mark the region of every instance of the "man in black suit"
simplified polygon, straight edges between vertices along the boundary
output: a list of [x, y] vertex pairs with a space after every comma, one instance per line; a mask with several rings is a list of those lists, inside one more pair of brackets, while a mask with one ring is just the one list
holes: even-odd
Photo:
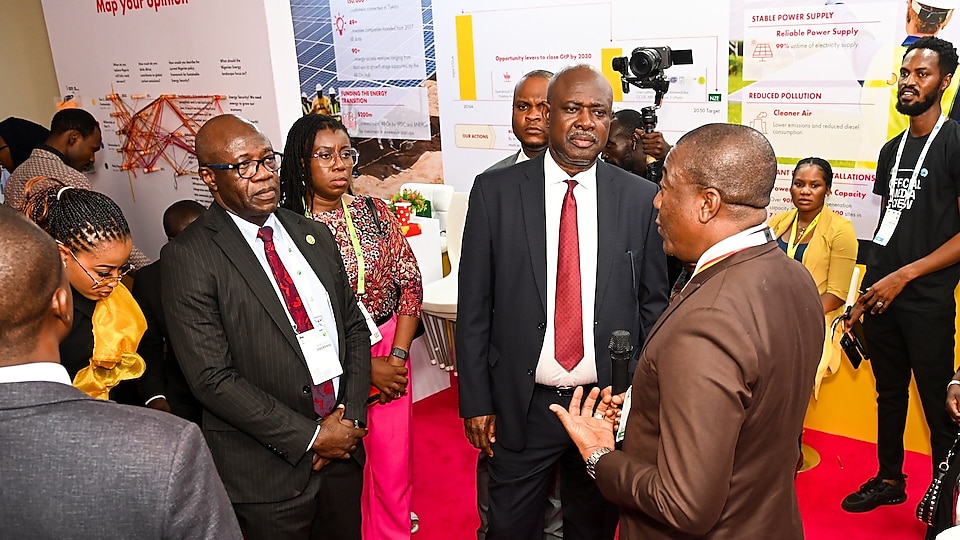
[[[137, 352], [145, 359], [146, 371], [140, 380], [141, 394], [147, 397], [146, 406], [172, 413], [200, 425], [202, 408], [190, 391], [176, 357], [170, 345], [164, 317], [161, 296], [161, 266], [158, 260], [145, 267], [138, 270], [131, 292], [139, 305], [147, 321], [147, 329], [140, 341]], [[163, 227], [168, 240], [172, 240], [206, 210], [201, 204], [193, 200], [181, 200], [168, 207], [163, 214]]]
[[460, 267], [457, 341], [461, 414], [469, 441], [490, 456], [490, 507], [488, 540], [537, 537], [542, 534], [544, 507], [554, 464], [560, 461], [565, 539], [613, 538], [612, 526], [603, 526], [608, 507], [587, 474], [577, 451], [548, 405], [568, 405], [575, 386], [605, 387], [611, 383], [611, 365], [607, 345], [613, 330], [630, 330], [635, 350], [666, 305], [668, 287], [662, 241], [657, 233], [653, 203], [656, 185], [596, 159], [606, 143], [612, 107], [612, 88], [595, 68], [583, 65], [567, 67], [554, 77], [548, 91], [548, 152], [522, 164], [478, 176], [471, 192]]
[[515, 86], [512, 103], [512, 120], [511, 125], [514, 135], [519, 141], [521, 148], [517, 152], [506, 157], [487, 168], [484, 172], [489, 172], [532, 159], [547, 149], [547, 137], [545, 117], [545, 111], [547, 103], [547, 88], [554, 73], [544, 70], [534, 70], [525, 74]]
[[198, 133], [195, 142], [200, 174], [216, 201], [209, 210], [162, 250], [162, 297], [172, 345], [192, 391], [203, 407], [202, 427], [246, 539], [360, 539], [360, 499], [363, 459], [362, 444], [370, 379], [370, 337], [333, 238], [325, 226], [278, 207], [280, 156], [256, 125], [230, 114], [211, 118]]
[[[71, 288], [54, 240], [18, 211], [0, 205], [0, 343], [0, 467], [3, 489], [0, 499], [0, 516], [5, 538], [54, 539], [70, 538], [205, 539], [241, 539], [240, 529], [209, 452], [197, 426], [168, 414], [91, 398], [73, 386], [65, 368], [60, 364], [59, 343], [69, 333], [74, 316]], [[29, 287], [24, 286], [23, 275], [31, 276]]]

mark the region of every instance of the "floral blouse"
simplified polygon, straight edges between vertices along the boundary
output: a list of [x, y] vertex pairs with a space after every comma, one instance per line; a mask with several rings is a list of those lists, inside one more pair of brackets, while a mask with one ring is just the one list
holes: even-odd
[[[365, 293], [358, 296], [375, 321], [381, 323], [393, 313], [420, 318], [423, 291], [420, 271], [414, 254], [402, 232], [399, 222], [384, 202], [376, 198], [372, 199], [379, 218], [379, 227], [371, 212], [365, 197], [358, 196], [348, 205], [350, 214], [360, 242], [365, 266]], [[355, 290], [358, 282], [358, 266], [356, 253], [348, 231], [343, 209], [341, 207], [329, 212], [312, 213], [312, 219], [325, 224], [332, 232], [339, 246], [346, 271]]]

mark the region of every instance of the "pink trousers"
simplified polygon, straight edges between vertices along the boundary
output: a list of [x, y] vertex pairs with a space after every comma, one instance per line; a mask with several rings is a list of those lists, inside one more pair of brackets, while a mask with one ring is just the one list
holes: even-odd
[[[407, 392], [400, 398], [385, 405], [375, 404], [368, 408], [367, 424], [369, 432], [363, 441], [366, 454], [363, 489], [361, 501], [362, 515], [362, 535], [365, 540], [387, 540], [410, 539], [412, 484], [411, 438], [412, 408], [411, 386], [408, 382]], [[371, 347], [371, 356], [389, 356], [396, 330], [397, 318], [395, 314], [391, 319], [379, 327], [383, 339]]]

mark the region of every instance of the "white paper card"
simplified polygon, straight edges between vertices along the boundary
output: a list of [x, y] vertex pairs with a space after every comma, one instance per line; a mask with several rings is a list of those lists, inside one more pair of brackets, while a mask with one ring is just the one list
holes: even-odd
[[901, 215], [901, 210], [887, 209], [880, 226], [873, 240], [874, 243], [885, 247], [892, 236], [899, 222]]
[[619, 427], [615, 436], [615, 442], [619, 443], [624, 440], [626, 424], [632, 401], [632, 384], [627, 390], [625, 394], [624, 402], [622, 406]]
[[333, 344], [322, 325], [297, 335], [298, 341], [305, 358], [314, 385], [318, 385], [343, 374], [342, 366], [334, 349]]

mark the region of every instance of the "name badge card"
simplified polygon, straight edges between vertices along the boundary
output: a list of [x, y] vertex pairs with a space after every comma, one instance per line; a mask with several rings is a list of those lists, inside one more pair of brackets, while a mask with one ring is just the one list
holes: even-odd
[[895, 231], [901, 216], [901, 211], [899, 210], [887, 209], [880, 226], [873, 240], [873, 242], [881, 246], [886, 246]]
[[374, 345], [382, 340], [382, 335], [378, 327], [370, 314], [361, 301], [357, 301], [358, 305], [363, 315], [369, 331], [370, 331], [370, 336], [371, 346]]
[[319, 326], [297, 335], [298, 341], [305, 358], [314, 385], [318, 385], [343, 374], [343, 368], [335, 351], [331, 340], [323, 327]]

